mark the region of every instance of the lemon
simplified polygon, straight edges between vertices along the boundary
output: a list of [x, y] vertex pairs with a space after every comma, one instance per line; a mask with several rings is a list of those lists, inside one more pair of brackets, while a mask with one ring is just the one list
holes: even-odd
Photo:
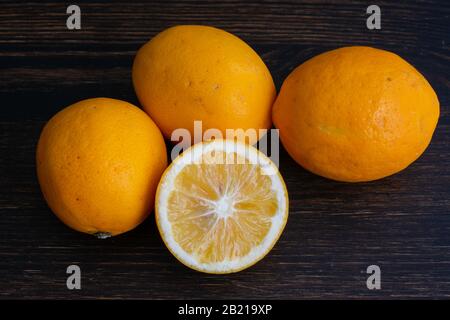
[[60, 111], [47, 123], [42, 132], [38, 143], [36, 155], [37, 173], [42, 192], [49, 206], [61, 221], [73, 229], [102, 238], [113, 236], [129, 231], [141, 223], [153, 209], [154, 199], [159, 180], [167, 164], [166, 146], [162, 134], [152, 120], [140, 108], [123, 101], [106, 98], [94, 98], [78, 102]]
[[181, 25], [169, 28], [161, 32], [139, 49], [133, 64], [132, 77], [136, 93], [144, 109], [156, 123], [166, 138], [170, 139], [175, 130], [183, 128], [189, 130], [192, 138], [196, 133], [194, 121], [202, 121], [202, 130], [217, 129], [225, 138], [227, 129], [243, 129], [249, 136], [237, 137], [243, 141], [248, 140], [252, 144], [259, 140], [265, 129], [271, 128], [271, 108], [276, 96], [276, 89], [270, 72], [259, 55], [251, 47], [238, 37], [223, 30], [207, 26], [195, 25]]
[[287, 77], [282, 86], [273, 108], [273, 122], [279, 130], [282, 143], [293, 159], [306, 169], [314, 173], [334, 180], [348, 182], [364, 182], [383, 178], [403, 170], [420, 157], [430, 143], [438, 121], [440, 110], [438, 97], [429, 83], [413, 66], [396, 54], [384, 50], [360, 46], [340, 48], [323, 53], [301, 64]]
[[288, 216], [288, 196], [285, 184], [277, 168], [269, 158], [250, 145], [230, 140], [215, 140], [197, 144], [178, 156], [164, 173], [158, 186], [155, 205], [157, 225], [163, 240], [168, 248], [177, 259], [187, 266], [198, 271], [209, 273], [232, 273], [248, 268], [263, 258], [273, 247], [284, 229]]

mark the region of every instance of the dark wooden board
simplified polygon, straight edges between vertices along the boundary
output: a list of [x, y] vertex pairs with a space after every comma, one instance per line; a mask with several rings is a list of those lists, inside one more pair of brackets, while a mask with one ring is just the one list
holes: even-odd
[[[177, 2], [157, 1], [76, 1], [82, 11], [82, 30], [70, 31], [65, 28], [67, 2], [40, 1], [31, 3], [11, 1], [0, 1], [0, 298], [176, 298], [180, 299], [199, 298], [450, 298], [450, 140], [449, 77], [450, 3], [446, 1], [377, 1], [382, 11], [382, 30], [368, 30], [365, 25], [367, 2], [351, 1], [243, 1], [198, 1], [182, 0]], [[184, 267], [170, 254], [161, 241], [152, 216], [135, 230], [115, 238], [101, 241], [68, 229], [51, 213], [41, 195], [35, 174], [34, 153], [40, 130], [53, 113], [78, 100], [96, 96], [119, 98], [138, 104], [130, 81], [130, 69], [136, 50], [160, 30], [176, 24], [207, 24], [223, 28], [245, 39], [264, 59], [272, 73], [278, 89], [287, 74], [297, 65], [318, 53], [344, 45], [368, 45], [394, 51], [409, 61], [423, 73], [435, 89], [441, 102], [441, 117], [431, 145], [420, 159], [399, 174], [371, 183], [349, 184], [335, 182], [307, 173], [282, 150], [280, 169], [286, 181], [290, 199], [290, 218], [281, 239], [267, 257], [252, 268], [236, 274], [222, 276], [201, 274]], [[82, 289], [70, 291], [66, 288], [66, 266], [77, 263], [82, 269]], [[380, 265], [382, 273], [382, 290], [366, 289], [366, 267], [373, 264]]]

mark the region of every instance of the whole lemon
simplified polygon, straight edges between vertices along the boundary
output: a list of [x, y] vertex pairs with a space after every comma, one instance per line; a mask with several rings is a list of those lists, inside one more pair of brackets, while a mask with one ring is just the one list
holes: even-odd
[[307, 61], [295, 69], [284, 82], [273, 109], [273, 122], [280, 131], [280, 137], [289, 154], [301, 165], [312, 172], [331, 179], [350, 182], [368, 181], [386, 177], [405, 168], [419, 157], [429, 145], [439, 117], [439, 100], [428, 82], [415, 68], [394, 53], [368, 47], [345, 47], [321, 54]]
[[[202, 121], [202, 130], [218, 129], [224, 138], [226, 134], [226, 129], [267, 129], [271, 127], [271, 108], [276, 95], [276, 90], [269, 70], [255, 51], [243, 41], [230, 33], [213, 27], [194, 25], [183, 25], [169, 28], [158, 34], [139, 50], [134, 61], [132, 75], [135, 91], [143, 107], [156, 123], [166, 137], [170, 138], [173, 131], [180, 128], [188, 129], [193, 138], [194, 120]], [[259, 131], [255, 137], [248, 135], [248, 141], [253, 144], [259, 137]]]
[[166, 147], [160, 131], [150, 118], [140, 109], [124, 101], [105, 98], [93, 98], [76, 103], [59, 112], [46, 124], [41, 134], [37, 148], [37, 173], [42, 192], [50, 208], [64, 223], [75, 230], [103, 237], [113, 236], [131, 230], [142, 222], [153, 208], [157, 184], [167, 164]]

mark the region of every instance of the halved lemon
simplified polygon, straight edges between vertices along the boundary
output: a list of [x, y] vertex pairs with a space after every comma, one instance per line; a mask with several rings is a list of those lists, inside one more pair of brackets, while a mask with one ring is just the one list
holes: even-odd
[[158, 187], [156, 197], [156, 221], [163, 240], [168, 248], [177, 259], [187, 266], [198, 271], [209, 273], [230, 273], [240, 271], [251, 266], [263, 258], [273, 247], [284, 229], [288, 215], [288, 197], [286, 187], [277, 167], [268, 157], [250, 145], [230, 140], [216, 140], [197, 144], [188, 149], [175, 159], [163, 175]]

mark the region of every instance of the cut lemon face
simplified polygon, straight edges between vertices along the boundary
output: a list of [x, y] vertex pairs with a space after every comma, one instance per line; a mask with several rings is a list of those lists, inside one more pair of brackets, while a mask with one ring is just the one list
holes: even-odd
[[288, 215], [288, 196], [284, 182], [276, 166], [269, 158], [252, 146], [230, 140], [215, 140], [197, 144], [187, 150], [175, 159], [163, 175], [158, 187], [156, 198], [156, 221], [163, 240], [168, 248], [177, 259], [187, 266], [198, 271], [209, 273], [230, 273], [239, 271], [251, 266], [263, 258], [272, 248], [280, 236], [286, 224]]

